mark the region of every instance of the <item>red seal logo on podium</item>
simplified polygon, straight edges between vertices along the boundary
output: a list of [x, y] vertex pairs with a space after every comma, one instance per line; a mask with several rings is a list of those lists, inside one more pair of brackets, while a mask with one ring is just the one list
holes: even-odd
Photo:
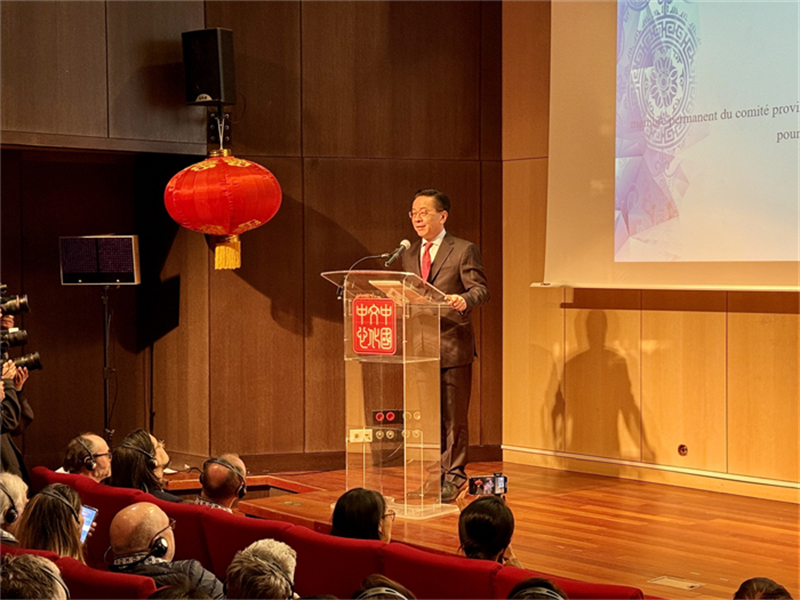
[[396, 306], [394, 300], [387, 298], [357, 298], [352, 301], [353, 349], [356, 354], [395, 354], [397, 345], [396, 340]]

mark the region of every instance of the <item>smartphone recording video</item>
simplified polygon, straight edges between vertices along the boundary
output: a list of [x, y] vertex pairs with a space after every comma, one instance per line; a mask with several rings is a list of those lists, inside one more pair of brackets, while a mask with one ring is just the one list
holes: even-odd
[[507, 477], [501, 473], [496, 473], [493, 475], [469, 477], [468, 490], [469, 495], [502, 495], [507, 493], [508, 489]]

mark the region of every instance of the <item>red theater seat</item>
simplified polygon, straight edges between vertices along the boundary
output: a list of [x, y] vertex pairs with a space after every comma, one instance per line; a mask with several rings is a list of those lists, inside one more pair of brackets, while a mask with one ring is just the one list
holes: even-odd
[[69, 589], [71, 598], [92, 599], [112, 598], [117, 599], [138, 599], [147, 598], [157, 589], [154, 580], [148, 577], [130, 574], [114, 573], [91, 568], [74, 559], [65, 557], [59, 558], [56, 562]]
[[207, 569], [212, 570], [212, 563], [209, 553], [209, 545], [206, 541], [202, 521], [210, 512], [216, 510], [200, 505], [175, 503], [158, 499], [148, 494], [143, 494], [142, 501], [151, 502], [157, 505], [171, 518], [176, 519], [176, 526], [174, 532], [176, 547], [175, 560], [196, 559]]
[[302, 526], [294, 526], [283, 533], [283, 540], [297, 552], [296, 591], [300, 596], [313, 596], [319, 594], [331, 594], [341, 598], [349, 598], [367, 576], [381, 572], [381, 563], [379, 550], [388, 544], [375, 540], [358, 540], [336, 537], [316, 532]]
[[405, 585], [420, 599], [480, 599], [493, 598], [493, 578], [501, 568], [498, 563], [430, 553], [398, 543], [385, 545], [381, 552], [383, 560], [383, 574]]
[[37, 493], [43, 488], [52, 483], [62, 483], [74, 488], [76, 482], [82, 479], [90, 479], [82, 475], [78, 475], [65, 473], [58, 473], [46, 468], [42, 466], [37, 466], [30, 470], [31, 482], [31, 494]]
[[514, 567], [503, 567], [495, 578], [494, 598], [507, 598], [510, 591], [516, 584], [526, 579], [534, 577], [542, 577], [548, 579], [560, 587], [571, 600], [590, 599], [643, 599], [642, 591], [634, 587], [618, 585], [591, 583], [565, 578], [557, 577]]
[[226, 577], [227, 568], [237, 551], [241, 550], [257, 540], [267, 538], [283, 541], [285, 532], [293, 527], [291, 524], [279, 521], [251, 518], [230, 514], [221, 510], [212, 509], [203, 517], [202, 524], [208, 545], [213, 572], [223, 581]]
[[138, 490], [123, 488], [119, 488], [103, 485], [84, 477], [84, 481], [78, 482], [76, 488], [81, 498], [83, 504], [97, 508], [98, 512], [95, 519], [96, 527], [94, 533], [86, 542], [87, 550], [87, 561], [89, 565], [99, 569], [108, 569], [103, 559], [110, 544], [109, 535], [109, 527], [115, 515], [123, 508], [136, 502], [145, 501], [149, 496]]
[[0, 545], [0, 554], [5, 554], [7, 553], [12, 555], [27, 554], [33, 554], [41, 556], [55, 562], [60, 557], [57, 553], [49, 551], [26, 549], [14, 546]]

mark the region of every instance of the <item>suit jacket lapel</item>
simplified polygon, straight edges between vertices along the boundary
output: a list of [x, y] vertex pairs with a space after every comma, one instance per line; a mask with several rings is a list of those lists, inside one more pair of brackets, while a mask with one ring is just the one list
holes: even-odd
[[435, 258], [431, 266], [431, 270], [428, 279], [429, 282], [434, 282], [436, 277], [447, 258], [453, 250], [454, 242], [454, 238], [448, 232], [443, 239]]

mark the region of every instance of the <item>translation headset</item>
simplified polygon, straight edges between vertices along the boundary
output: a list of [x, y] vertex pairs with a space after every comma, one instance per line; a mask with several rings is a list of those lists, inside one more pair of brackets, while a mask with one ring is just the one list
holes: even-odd
[[540, 598], [546, 598], [552, 600], [565, 600], [561, 595], [554, 591], [548, 588], [542, 587], [534, 587], [532, 588], [527, 588], [520, 592], [525, 594], [525, 597], [529, 597], [535, 595]]
[[97, 465], [94, 455], [85, 442], [82, 436], [78, 436], [75, 440], [86, 450], [87, 454], [83, 459], [83, 463], [87, 471], [93, 471]]
[[[218, 464], [224, 466], [235, 474], [240, 479], [240, 484], [236, 491], [236, 494], [239, 499], [243, 499], [247, 492], [247, 487], [245, 478], [238, 468], [237, 468], [227, 460], [220, 458], [209, 458], [203, 465], [203, 471], [205, 471], [208, 464]], [[201, 486], [205, 486], [203, 473], [202, 472], [199, 478]]]
[[19, 514], [16, 508], [15, 503], [13, 498], [4, 485], [0, 482], [0, 490], [6, 495], [10, 502], [11, 506], [7, 510], [4, 519], [5, 523], [10, 524], [16, 521], [19, 516]]
[[[124, 564], [115, 565], [117, 569], [124, 570], [132, 568], [144, 562], [150, 557], [163, 558], [167, 553], [169, 549], [169, 541], [161, 535], [163, 533], [174, 526], [174, 520], [170, 520], [169, 526], [155, 533], [148, 546], [147, 553], [142, 557], [136, 561]], [[104, 554], [103, 560], [107, 564], [115, 564], [114, 561], [109, 563], [108, 558], [109, 553], [113, 551], [110, 545]]]
[[56, 574], [56, 573], [45, 567], [41, 567], [41, 571], [63, 589], [66, 600], [70, 600], [70, 593], [68, 588], [61, 576]]
[[[259, 563], [263, 564], [270, 573], [285, 581], [288, 585], [290, 591], [287, 600], [294, 598], [295, 594], [292, 581], [280, 566], [276, 562], [262, 556], [253, 556], [253, 558], [257, 559]], [[227, 595], [227, 582], [224, 582], [224, 588]]]
[[393, 588], [383, 587], [373, 587], [364, 591], [356, 597], [356, 600], [367, 600], [375, 598], [384, 598], [388, 597], [395, 598], [399, 600], [408, 600], [405, 596]]
[[147, 459], [147, 466], [153, 471], [158, 465], [157, 461], [154, 455], [150, 453], [143, 449], [133, 445], [128, 442], [123, 442], [120, 447], [136, 451], [144, 455]]
[[63, 504], [68, 508], [77, 524], [81, 525], [80, 524], [80, 519], [75, 509], [72, 505], [61, 493], [51, 490], [45, 489], [40, 492], [41, 495], [49, 497], [57, 500]]

